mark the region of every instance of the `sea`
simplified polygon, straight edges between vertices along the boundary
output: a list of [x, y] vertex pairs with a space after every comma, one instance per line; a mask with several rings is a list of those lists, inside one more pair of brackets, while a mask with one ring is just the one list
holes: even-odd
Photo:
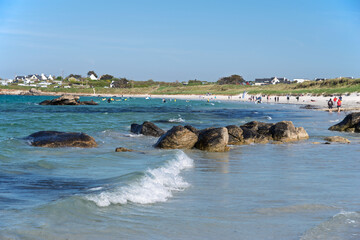
[[[113, 239], [262, 239], [305, 239], [360, 239], [360, 134], [332, 132], [327, 129], [342, 120], [347, 113], [332, 113], [303, 109], [298, 105], [266, 103], [260, 104], [200, 99], [194, 100], [167, 99], [165, 103], [160, 99], [117, 97], [110, 103], [99, 97], [81, 97], [81, 100], [94, 100], [100, 104], [96, 106], [43, 106], [38, 103], [54, 96], [9, 96], [1, 95], [0, 100], [0, 239], [102, 240]], [[163, 150], [154, 148], [157, 138], [130, 133], [130, 124], [151, 121], [166, 131], [177, 125], [191, 125], [199, 129], [232, 125], [241, 125], [251, 121], [258, 121], [275, 123], [283, 120], [292, 121], [296, 127], [304, 127], [310, 136], [308, 140], [283, 144], [256, 144], [232, 146], [229, 152], [214, 153], [197, 150]], [[31, 146], [25, 138], [32, 133], [44, 130], [71, 132], [83, 132], [94, 137], [99, 146], [95, 148], [44, 148]], [[348, 138], [352, 144], [324, 144], [324, 137], [336, 135]], [[133, 152], [115, 152], [116, 147], [124, 147], [134, 150]]]

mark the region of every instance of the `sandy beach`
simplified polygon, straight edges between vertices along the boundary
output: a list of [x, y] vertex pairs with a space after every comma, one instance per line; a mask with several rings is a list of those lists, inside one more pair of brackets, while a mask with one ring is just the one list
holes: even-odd
[[[219, 101], [230, 101], [251, 102], [251, 97], [254, 96], [254, 98], [259, 97], [260, 95], [242, 94], [230, 96], [224, 95], [160, 95], [138, 94], [130, 94], [126, 95], [116, 94], [95, 94], [77, 93], [73, 95], [83, 96], [106, 97], [119, 97], [123, 96], [130, 97], [144, 98], [151, 97], [149, 98], [172, 99], [192, 100]], [[279, 96], [271, 95], [268, 100], [266, 96], [262, 96], [262, 103], [282, 104], [307, 105], [309, 109], [319, 110], [324, 111], [328, 111], [328, 107], [327, 103], [330, 98], [339, 97], [339, 95], [335, 95], [331, 97], [327, 96], [313, 96], [309, 93], [308, 95], [300, 96], [298, 101], [295, 96], [290, 96], [290, 99], [288, 101], [286, 96]], [[343, 98], [341, 111], [360, 111], [360, 93], [352, 93], [349, 95], [342, 95]], [[29, 95], [29, 91], [20, 90], [16, 90], [0, 89], [0, 95]], [[66, 94], [70, 94], [63, 92], [41, 92], [35, 95], [60, 96]], [[334, 102], [333, 111], [336, 111], [336, 104]], [[275, 101], [275, 97], [279, 97], [279, 101]]]

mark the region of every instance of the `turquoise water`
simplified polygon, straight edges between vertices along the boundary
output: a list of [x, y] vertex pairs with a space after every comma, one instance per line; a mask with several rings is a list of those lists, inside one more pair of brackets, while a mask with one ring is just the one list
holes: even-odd
[[[98, 106], [40, 106], [36, 103], [52, 97], [34, 96], [0, 96], [0, 239], [360, 239], [360, 156], [360, 136], [355, 134], [331, 132], [326, 129], [343, 119], [345, 114], [327, 113], [301, 109], [297, 106], [247, 103], [191, 101], [179, 100], [162, 103], [161, 99], [119, 99], [109, 104], [98, 98], [81, 98], [100, 102]], [[130, 124], [152, 121], [165, 130], [175, 125], [188, 124], [200, 129], [212, 126], [240, 125], [253, 120], [268, 122], [291, 120], [297, 126], [303, 126], [310, 135], [310, 140], [280, 145], [259, 145], [233, 146], [229, 153], [209, 153], [196, 150], [161, 150], [152, 148], [157, 138], [130, 134]], [[91, 149], [69, 148], [48, 149], [32, 147], [22, 138], [41, 130], [74, 131], [84, 132], [94, 137], [100, 146]], [[348, 145], [315, 145], [311, 143], [331, 135], [342, 135], [353, 142]], [[115, 153], [115, 148], [121, 146], [136, 150], [136, 152]]]

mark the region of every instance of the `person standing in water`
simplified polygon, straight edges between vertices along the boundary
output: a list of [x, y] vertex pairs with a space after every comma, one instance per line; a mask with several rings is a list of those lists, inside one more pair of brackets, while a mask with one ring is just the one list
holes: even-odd
[[333, 102], [331, 98], [330, 98], [328, 102], [329, 113], [330, 112], [332, 112], [333, 104]]
[[337, 105], [338, 112], [342, 111], [341, 110], [342, 101], [339, 99], [338, 98]]

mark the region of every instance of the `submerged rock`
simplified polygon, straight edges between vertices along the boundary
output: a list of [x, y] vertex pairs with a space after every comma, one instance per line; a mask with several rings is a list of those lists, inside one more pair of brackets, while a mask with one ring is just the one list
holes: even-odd
[[197, 143], [195, 144], [195, 148], [202, 150], [213, 152], [221, 152], [228, 151], [229, 147], [227, 146], [229, 138], [229, 136], [227, 128], [223, 127], [221, 128], [210, 128], [200, 131], [199, 135], [199, 139]]
[[142, 134], [146, 136], [150, 136], [159, 137], [165, 133], [165, 131], [160, 128], [153, 123], [151, 122], [145, 121], [142, 125], [136, 124], [131, 124], [131, 132], [135, 133], [136, 134]]
[[351, 142], [347, 139], [343, 137], [337, 136], [332, 136], [324, 138], [325, 141], [330, 142], [345, 143], [349, 143]]
[[115, 152], [132, 152], [135, 150], [128, 149], [123, 147], [119, 147], [115, 149]]
[[193, 148], [195, 144], [198, 140], [198, 135], [190, 130], [189, 129], [188, 127], [178, 126], [174, 126], [174, 127], [161, 136], [155, 145], [155, 147], [159, 148], [168, 149], [189, 149]]
[[330, 127], [329, 130], [336, 131], [358, 132], [360, 132], [360, 112], [355, 112], [357, 113], [353, 113], [349, 114], [339, 123]]
[[42, 131], [31, 134], [26, 138], [29, 139], [32, 146], [41, 147], [49, 147], [53, 148], [58, 147], [78, 147], [87, 148], [96, 147], [97, 145], [94, 138], [84, 133], [69, 132], [47, 131]]
[[90, 101], [84, 101], [82, 102], [78, 100], [81, 99], [77, 96], [69, 95], [62, 95], [61, 97], [51, 100], [46, 100], [38, 104], [43, 105], [98, 105], [97, 103], [92, 100]]

